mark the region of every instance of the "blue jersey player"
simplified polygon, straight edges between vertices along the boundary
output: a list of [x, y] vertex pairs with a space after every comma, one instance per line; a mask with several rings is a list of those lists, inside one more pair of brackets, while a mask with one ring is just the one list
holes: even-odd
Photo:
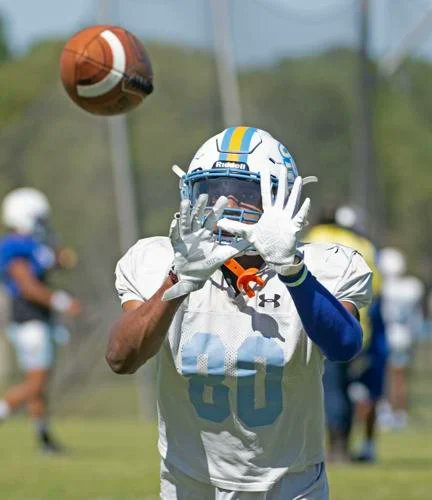
[[50, 208], [48, 201], [44, 194], [34, 188], [19, 188], [9, 193], [4, 199], [2, 205], [2, 220], [8, 231], [0, 240], [0, 276], [11, 303], [11, 318], [6, 332], [16, 352], [17, 361], [24, 374], [24, 381], [8, 389], [0, 401], [0, 423], [16, 410], [25, 405], [34, 423], [40, 447], [44, 452], [61, 452], [61, 447], [54, 440], [49, 430], [47, 415], [47, 387], [55, 357], [54, 339], [56, 326], [55, 315], [60, 314], [77, 317], [81, 310], [80, 302], [63, 290], [52, 290], [45, 282], [50, 270], [57, 265], [67, 267], [72, 263], [73, 255], [66, 249], [56, 250], [51, 238], [48, 223]]

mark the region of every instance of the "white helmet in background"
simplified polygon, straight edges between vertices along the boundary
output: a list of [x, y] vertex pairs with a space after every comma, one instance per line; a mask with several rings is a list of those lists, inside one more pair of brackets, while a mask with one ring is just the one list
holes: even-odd
[[348, 205], [344, 205], [337, 208], [335, 212], [335, 222], [339, 225], [346, 228], [351, 229], [355, 227], [358, 221], [358, 217], [355, 209]]
[[387, 247], [380, 250], [378, 254], [378, 266], [383, 275], [389, 277], [393, 277], [400, 276], [404, 274], [406, 270], [406, 263], [404, 255], [397, 249], [392, 247]]
[[3, 200], [2, 205], [2, 218], [4, 225], [22, 234], [31, 234], [37, 230], [38, 224], [47, 219], [50, 213], [50, 206], [47, 197], [41, 192], [33, 188], [26, 187], [16, 189], [7, 194]]

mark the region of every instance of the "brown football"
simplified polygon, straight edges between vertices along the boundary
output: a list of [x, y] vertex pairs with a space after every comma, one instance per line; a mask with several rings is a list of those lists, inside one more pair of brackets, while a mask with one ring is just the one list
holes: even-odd
[[150, 59], [143, 45], [133, 34], [118, 26], [102, 25], [89, 27], [77, 33], [70, 38], [63, 49], [60, 62], [61, 79], [68, 94], [75, 103], [88, 112], [100, 115], [114, 115], [128, 112], [141, 103], [143, 99], [153, 91], [153, 73]]

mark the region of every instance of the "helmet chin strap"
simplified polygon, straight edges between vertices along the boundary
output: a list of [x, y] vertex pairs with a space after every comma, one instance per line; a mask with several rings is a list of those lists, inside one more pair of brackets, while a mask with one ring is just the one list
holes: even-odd
[[256, 274], [259, 270], [256, 268], [252, 268], [244, 269], [234, 258], [230, 258], [232, 259], [227, 260], [224, 264], [231, 272], [237, 276], [236, 286], [241, 293], [245, 293], [247, 296], [251, 298], [255, 296], [254, 290], [250, 287], [249, 283], [251, 282], [255, 283], [257, 287], [261, 288], [265, 285], [265, 281], [260, 277]]

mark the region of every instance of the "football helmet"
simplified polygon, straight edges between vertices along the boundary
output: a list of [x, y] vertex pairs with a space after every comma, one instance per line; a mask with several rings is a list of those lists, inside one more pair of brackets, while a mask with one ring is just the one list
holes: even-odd
[[350, 206], [344, 205], [337, 208], [335, 212], [334, 218], [336, 223], [341, 226], [346, 228], [351, 229], [355, 227], [358, 221], [358, 216], [354, 208]]
[[406, 271], [406, 261], [404, 256], [402, 252], [396, 248], [390, 247], [385, 247], [379, 251], [378, 256], [378, 266], [380, 270], [385, 277], [395, 277], [403, 275]]
[[33, 188], [27, 187], [23, 187], [14, 190], [7, 194], [3, 200], [2, 205], [2, 219], [5, 226], [16, 231], [21, 234], [34, 234], [41, 230], [41, 227], [45, 226], [50, 213], [50, 205], [46, 196], [41, 192]]
[[[294, 159], [286, 147], [267, 132], [253, 127], [240, 126], [229, 128], [209, 139], [201, 146], [195, 154], [186, 173], [175, 165], [172, 170], [181, 177], [180, 188], [182, 199], [189, 199], [192, 207], [199, 196], [204, 193], [208, 194], [208, 210], [212, 207], [218, 198], [223, 195], [229, 198], [229, 206], [224, 210], [223, 217], [247, 223], [255, 223], [261, 215], [262, 209], [260, 182], [260, 170], [265, 163], [269, 166], [273, 191], [276, 192], [279, 169], [288, 169], [288, 184], [290, 190], [298, 173]], [[223, 242], [233, 238], [219, 232], [218, 241]], [[316, 181], [316, 178], [305, 178], [304, 183]]]

